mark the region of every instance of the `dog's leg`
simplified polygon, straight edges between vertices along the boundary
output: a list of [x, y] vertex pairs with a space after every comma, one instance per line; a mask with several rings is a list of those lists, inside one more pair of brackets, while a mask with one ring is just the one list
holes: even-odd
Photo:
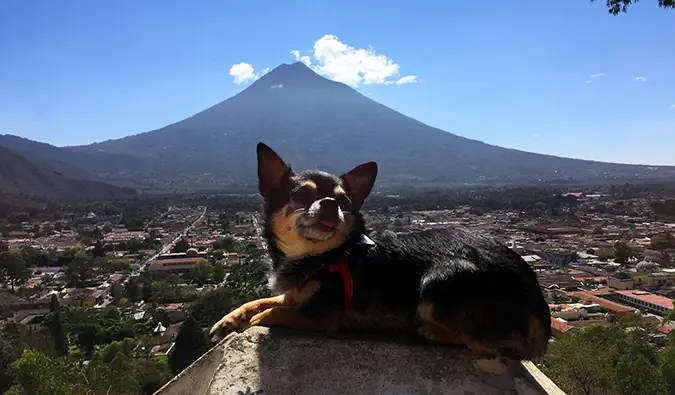
[[277, 307], [296, 307], [309, 299], [320, 286], [316, 281], [310, 281], [301, 289], [292, 289], [279, 296], [261, 299], [249, 302], [234, 310], [225, 316], [212, 327], [210, 334], [214, 341], [222, 338], [234, 331], [240, 332], [245, 330], [250, 326], [249, 321], [256, 315], [269, 309]]
[[249, 326], [282, 327], [306, 331], [321, 332], [333, 332], [337, 330], [337, 323], [325, 318], [310, 318], [304, 315], [295, 307], [286, 307], [280, 306], [271, 308], [257, 314], [248, 322]]
[[228, 334], [234, 331], [240, 332], [248, 328], [251, 318], [264, 311], [279, 306], [285, 306], [292, 305], [293, 300], [284, 294], [278, 296], [269, 298], [255, 300], [244, 304], [226, 315], [213, 326], [210, 331], [210, 335], [216, 340], [223, 338]]
[[433, 304], [428, 302], [422, 302], [418, 307], [418, 318], [419, 320], [418, 333], [429, 340], [436, 342], [446, 343], [469, 348], [476, 357], [483, 358], [496, 358], [499, 354], [497, 351], [482, 343], [473, 339], [462, 326], [461, 322], [450, 323], [451, 319], [444, 319], [447, 317], [438, 317]]

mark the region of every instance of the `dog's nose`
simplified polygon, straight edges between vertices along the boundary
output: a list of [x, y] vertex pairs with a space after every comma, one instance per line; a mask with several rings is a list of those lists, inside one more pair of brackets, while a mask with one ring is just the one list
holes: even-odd
[[331, 198], [325, 198], [320, 201], [319, 219], [322, 224], [331, 228], [337, 226], [339, 219], [339, 207], [338, 203], [335, 199]]
[[338, 204], [337, 200], [333, 198], [325, 198], [321, 200], [320, 205], [321, 210], [324, 211], [337, 214]]

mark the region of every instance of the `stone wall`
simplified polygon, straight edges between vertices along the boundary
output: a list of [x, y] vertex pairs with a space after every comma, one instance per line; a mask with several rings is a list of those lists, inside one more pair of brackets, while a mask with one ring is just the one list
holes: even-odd
[[386, 394], [471, 394], [479, 395], [516, 394], [526, 395], [545, 394], [564, 394], [531, 364], [525, 365], [515, 362], [508, 365], [492, 360], [475, 360], [466, 352], [456, 348], [426, 343], [415, 339], [405, 338], [387, 339], [359, 336], [343, 336], [339, 338], [280, 329], [254, 327], [243, 333], [230, 335], [156, 393], [160, 395], [259, 395]]

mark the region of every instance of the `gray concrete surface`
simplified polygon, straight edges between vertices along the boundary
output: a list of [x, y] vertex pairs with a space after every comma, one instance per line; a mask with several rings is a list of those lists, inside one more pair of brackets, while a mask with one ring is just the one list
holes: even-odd
[[339, 338], [282, 330], [254, 327], [243, 333], [230, 335], [155, 394], [160, 395], [277, 395], [366, 394], [435, 394], [472, 394], [477, 395], [508, 394], [531, 395], [548, 393], [529, 377], [523, 374], [522, 366], [516, 362], [508, 366], [496, 361], [474, 359], [464, 351], [456, 348], [422, 343], [411, 339], [386, 339], [358, 336], [343, 336]]

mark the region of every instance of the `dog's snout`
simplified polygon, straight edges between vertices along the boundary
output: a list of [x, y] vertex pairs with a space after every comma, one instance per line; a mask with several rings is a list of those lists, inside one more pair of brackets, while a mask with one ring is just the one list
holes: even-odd
[[319, 214], [319, 219], [322, 224], [329, 227], [333, 227], [337, 225], [340, 219], [338, 202], [332, 198], [323, 198], [319, 203], [320, 207]]
[[323, 198], [320, 203], [320, 207], [322, 211], [333, 212], [337, 213], [338, 208], [339, 206], [337, 200], [333, 198]]

